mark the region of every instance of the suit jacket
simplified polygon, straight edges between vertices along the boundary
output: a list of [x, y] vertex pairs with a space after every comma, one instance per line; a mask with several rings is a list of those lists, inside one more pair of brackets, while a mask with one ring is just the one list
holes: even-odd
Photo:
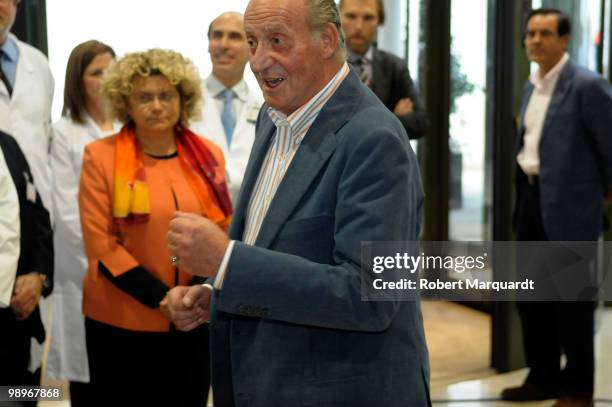
[[368, 302], [361, 299], [361, 241], [417, 240], [423, 195], [417, 163], [401, 124], [360, 81], [352, 71], [324, 107], [303, 140], [272, 201], [255, 244], [251, 246], [241, 243], [248, 203], [275, 129], [264, 108], [259, 115], [256, 138], [230, 232], [231, 239], [236, 240], [222, 289], [213, 293], [211, 334], [213, 385], [216, 406], [386, 406], [427, 405], [429, 367], [419, 302], [399, 301]]
[[[45, 275], [49, 284], [42, 294], [47, 297], [52, 290], [53, 276], [53, 245], [49, 214], [43, 205], [40, 195], [36, 192], [34, 198], [28, 192], [28, 184], [32, 185], [33, 181], [29, 166], [23, 153], [16, 141], [9, 135], [0, 131], [0, 145], [17, 191], [20, 209], [20, 244], [21, 250], [16, 275], [20, 276], [35, 271]], [[40, 317], [38, 306], [28, 319], [22, 322], [26, 328], [41, 344], [44, 340], [45, 332]], [[8, 309], [1, 312], [13, 312]]]
[[400, 99], [408, 97], [411, 99], [414, 105], [414, 112], [397, 116], [404, 127], [410, 139], [418, 139], [424, 136], [429, 126], [429, 121], [421, 99], [415, 86], [411, 78], [405, 61], [390, 53], [374, 48], [372, 59], [372, 90], [392, 113], [396, 105]]
[[[539, 148], [540, 170], [539, 176], [541, 211], [544, 229], [549, 240], [562, 241], [596, 241], [602, 230], [604, 197], [612, 188], [612, 89], [605, 79], [569, 60], [561, 72], [548, 108], [542, 130]], [[525, 130], [524, 123], [525, 112], [534, 87], [528, 81], [523, 92], [520, 116], [521, 122], [518, 139], [517, 152], [522, 148]], [[517, 202], [528, 178], [517, 165]]]

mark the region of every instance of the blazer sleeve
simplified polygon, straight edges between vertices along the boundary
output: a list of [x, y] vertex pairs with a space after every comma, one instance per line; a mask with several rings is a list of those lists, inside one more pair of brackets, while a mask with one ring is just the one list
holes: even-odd
[[399, 71], [397, 79], [398, 83], [395, 85], [401, 94], [401, 98], [410, 98], [413, 104], [413, 112], [397, 116], [405, 129], [410, 139], [418, 139], [423, 137], [426, 133], [429, 127], [429, 120], [422, 101], [407, 68], [404, 63], [398, 66]]
[[607, 191], [612, 191], [612, 136], [610, 132], [612, 128], [612, 87], [609, 82], [603, 78], [598, 76], [589, 81], [586, 87], [587, 91], [583, 92], [582, 111], [584, 118], [583, 123], [594, 137], [595, 144], [602, 160], [604, 174], [605, 176], [605, 184]]
[[[365, 126], [361, 123], [343, 131], [360, 135], [343, 142], [335, 151], [334, 158], [339, 160], [336, 170], [340, 173], [334, 213], [330, 220], [333, 224], [333, 240], [329, 249], [333, 260], [328, 264], [321, 264], [302, 257], [236, 242], [230, 259], [222, 290], [215, 290], [215, 305], [217, 310], [228, 313], [251, 316], [254, 309], [268, 319], [309, 326], [368, 332], [381, 332], [390, 325], [400, 306], [400, 294], [393, 293], [389, 301], [361, 301], [361, 241], [399, 241], [416, 240], [418, 233], [418, 215], [422, 201], [418, 171], [414, 155], [407, 151], [406, 140], [402, 140], [397, 128], [381, 123], [372, 131], [359, 132]], [[309, 236], [316, 240], [320, 236]], [[331, 199], [326, 196], [319, 199]]]
[[85, 147], [82, 167], [79, 192], [79, 203], [84, 244], [90, 268], [94, 265], [96, 270], [99, 262], [103, 263], [112, 276], [118, 276], [139, 266], [138, 262], [119, 241], [119, 231], [112, 218], [112, 191], [110, 186], [113, 181], [106, 178], [101, 160], [108, 158], [97, 156], [92, 152], [91, 145]]
[[34, 233], [33, 262], [32, 270], [45, 275], [48, 283], [41, 293], [45, 297], [50, 294], [53, 288], [54, 262], [53, 240], [50, 216], [48, 211], [43, 204], [40, 194], [36, 193], [36, 202], [34, 203], [32, 212], [33, 218]]

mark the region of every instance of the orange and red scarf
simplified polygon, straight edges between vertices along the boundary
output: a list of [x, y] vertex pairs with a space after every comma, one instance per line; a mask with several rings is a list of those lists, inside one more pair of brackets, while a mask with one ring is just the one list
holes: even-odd
[[[175, 132], [176, 138], [176, 145], [179, 161], [189, 184], [195, 193], [202, 208], [203, 214], [226, 230], [231, 220], [232, 207], [223, 169], [199, 137], [188, 129], [178, 126]], [[113, 209], [113, 216], [115, 224], [130, 224], [145, 223], [149, 220], [150, 208], [149, 190], [143, 163], [140, 157], [138, 144], [135, 131], [127, 125], [121, 129], [116, 138]]]

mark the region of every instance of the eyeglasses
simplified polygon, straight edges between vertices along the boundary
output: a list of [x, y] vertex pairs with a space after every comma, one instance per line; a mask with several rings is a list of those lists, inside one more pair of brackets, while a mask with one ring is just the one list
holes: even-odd
[[168, 91], [157, 94], [147, 93], [138, 93], [134, 95], [137, 104], [144, 107], [148, 107], [154, 103], [155, 99], [157, 99], [161, 105], [167, 106], [173, 102], [179, 97], [179, 93], [176, 91]]

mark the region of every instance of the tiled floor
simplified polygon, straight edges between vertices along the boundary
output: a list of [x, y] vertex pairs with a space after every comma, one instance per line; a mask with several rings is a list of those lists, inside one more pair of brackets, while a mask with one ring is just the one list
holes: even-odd
[[[502, 388], [521, 384], [527, 372], [523, 370], [500, 375], [488, 367], [490, 358], [490, 319], [487, 315], [453, 303], [435, 302], [423, 302], [423, 312], [432, 370], [431, 375], [431, 390], [434, 407], [547, 407], [552, 405], [553, 401], [533, 403], [509, 403], [498, 400]], [[612, 308], [598, 314], [598, 330], [596, 338], [597, 365], [596, 378], [596, 407], [612, 407]], [[62, 402], [39, 402], [38, 407], [69, 407], [71, 403], [67, 400]]]
[[[520, 385], [527, 373], [526, 369], [515, 372], [493, 376], [483, 379], [462, 382], [447, 386], [436, 390], [432, 388], [433, 407], [508, 407], [512, 406], [529, 407], [549, 407], [555, 402], [552, 400], [539, 402], [519, 403], [504, 402], [499, 400], [499, 395], [502, 389], [509, 386]], [[596, 407], [612, 406], [612, 376], [609, 364], [607, 367], [601, 366], [597, 374], [598, 380], [596, 395]], [[601, 368], [607, 368], [607, 373], [604, 378]]]
[[495, 371], [489, 367], [490, 361], [490, 317], [486, 314], [454, 303], [437, 301], [423, 301], [422, 309], [430, 360], [432, 386], [440, 388], [452, 383], [495, 375]]
[[[534, 403], [514, 403], [499, 401], [499, 395], [503, 388], [522, 384], [527, 373], [526, 369], [505, 374], [495, 374], [472, 380], [459, 380], [451, 384], [438, 379], [439, 374], [437, 364], [436, 341], [444, 341], [436, 336], [430, 337], [437, 332], [427, 328], [428, 339], [432, 353], [431, 359], [432, 365], [432, 396], [434, 407], [507, 407], [511, 406], [530, 407], [544, 407], [553, 405], [553, 400]], [[598, 312], [597, 318], [596, 353], [596, 407], [612, 406], [612, 309]], [[455, 307], [461, 307], [454, 304], [424, 303], [424, 316], [432, 312], [427, 308], [439, 308], [443, 311], [435, 312], [451, 312], [458, 315], [463, 314], [465, 319], [462, 323], [472, 326], [476, 332], [481, 332], [467, 337], [453, 335], [453, 341], [471, 340], [483, 338], [482, 327], [482, 316], [475, 315], [474, 311], [468, 310], [464, 313]], [[463, 351], [450, 354], [449, 358], [465, 359], [468, 367], [472, 365], [471, 359], [483, 362], [482, 355], [475, 354], [471, 356], [466, 345], [460, 343], [458, 348]], [[426, 326], [443, 322], [434, 320], [426, 323]], [[488, 342], [478, 344], [488, 351]], [[452, 364], [461, 364], [458, 359]], [[485, 361], [488, 365], [488, 354]], [[484, 374], [487, 370], [481, 370]]]

